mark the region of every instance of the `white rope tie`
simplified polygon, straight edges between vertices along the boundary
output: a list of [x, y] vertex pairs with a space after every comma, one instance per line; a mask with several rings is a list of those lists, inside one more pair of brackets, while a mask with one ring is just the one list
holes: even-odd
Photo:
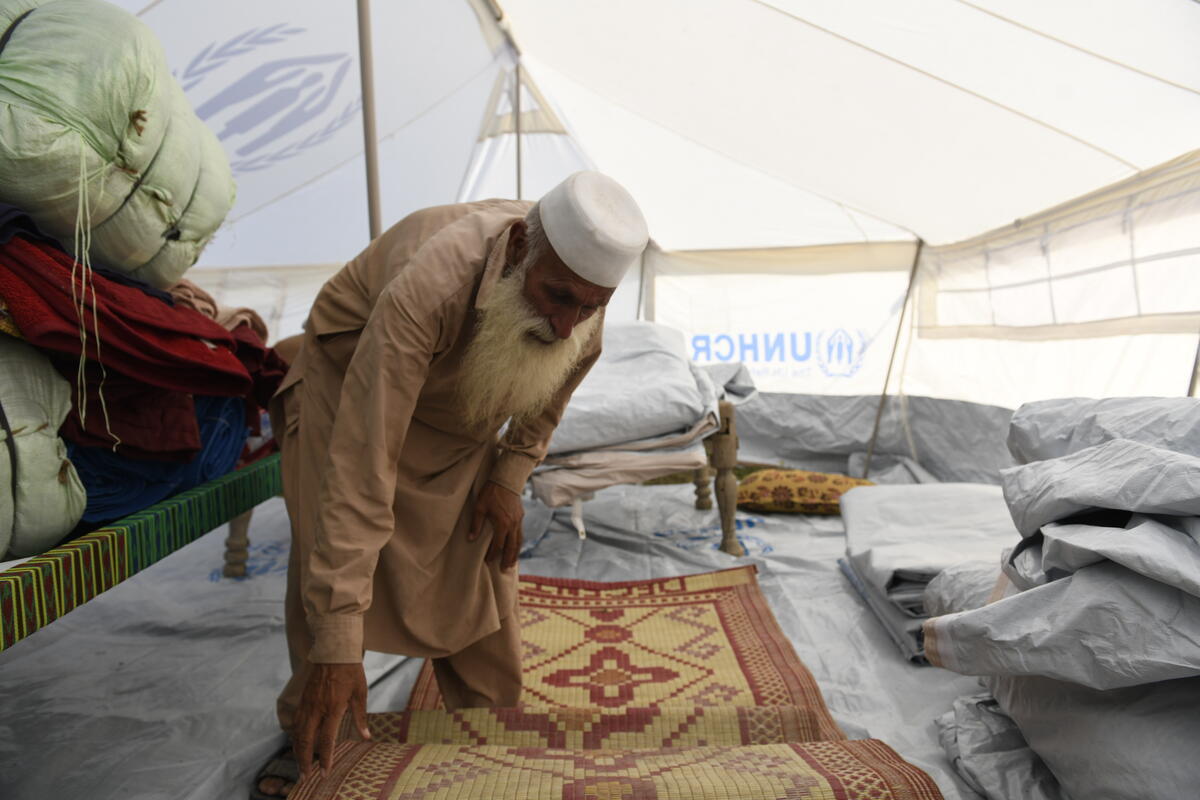
[[[79, 139], [80, 147], [79, 170], [77, 186], [77, 213], [73, 238], [74, 252], [71, 275], [72, 301], [78, 319], [81, 351], [77, 367], [77, 405], [81, 426], [86, 426], [87, 409], [86, 372], [88, 335], [85, 320], [88, 288], [90, 284], [93, 325], [95, 336], [96, 360], [100, 368], [101, 376], [98, 392], [106, 432], [113, 440], [112, 449], [114, 453], [122, 440], [112, 430], [103, 390], [107, 372], [101, 360], [101, 337], [98, 319], [98, 306], [94, 275], [90, 261], [90, 252], [92, 233], [89, 185], [91, 180], [87, 170], [86, 145], [81, 135]], [[76, 283], [77, 273], [79, 277], [78, 290]]]

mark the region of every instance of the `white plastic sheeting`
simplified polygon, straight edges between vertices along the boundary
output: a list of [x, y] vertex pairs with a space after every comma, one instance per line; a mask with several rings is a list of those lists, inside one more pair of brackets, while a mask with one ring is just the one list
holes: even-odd
[[944, 570], [966, 564], [998, 564], [1002, 551], [1019, 540], [999, 486], [959, 483], [936, 484], [856, 487], [843, 495], [841, 503], [846, 532], [846, 558], [841, 564], [845, 573], [906, 658], [926, 664], [922, 636], [922, 621], [929, 616], [924, 604], [926, 586]]
[[1003, 474], [1004, 491], [1013, 519], [1023, 536], [1032, 536], [1043, 526], [1091, 509], [1113, 509], [1137, 513], [1200, 516], [1200, 458], [1141, 443], [1117, 439], [1057, 458], [1044, 460], [1006, 470]]
[[1200, 772], [1195, 755], [1200, 735], [1200, 678], [1191, 678], [1099, 692], [1076, 684], [1041, 677], [999, 676], [985, 680], [1003, 710], [1019, 725], [1024, 738], [1054, 774], [1067, 797], [1094, 800], [1174, 800], [1194, 794]]
[[[1074, 419], [1084, 422], [1083, 435], [1064, 446], [1060, 436], [1046, 448], [1064, 448], [1065, 454], [1003, 470], [1004, 497], [1023, 538], [1003, 566], [1018, 592], [982, 609], [931, 619], [924, 628], [931, 659], [959, 672], [992, 675], [1039, 675], [1103, 690], [1200, 675], [1200, 539], [1200, 459], [1188, 453], [1196, 442], [1184, 442], [1180, 450], [1114, 437], [1128, 429], [1131, 436], [1143, 438], [1154, 429], [1154, 414], [1122, 415], [1119, 410], [1155, 410], [1155, 403], [1137, 399], [1106, 404], [1108, 427], [1097, 431], [1088, 414], [1097, 405], [1091, 401], [1051, 404], [1019, 419], [1022, 431], [1053, 414], [1063, 417], [1055, 427], [1064, 431]], [[1191, 406], [1179, 428], [1187, 431], [1200, 411], [1200, 401], [1188, 401]], [[1179, 412], [1177, 401], [1159, 401], [1158, 408]], [[1093, 445], [1092, 438], [1109, 439]]]
[[[921, 482], [925, 472], [942, 481], [999, 484], [1001, 470], [1014, 462], [1003, 442], [1013, 412], [1005, 408], [922, 397], [891, 398], [884, 406], [869, 478], [875, 480], [880, 472], [897, 466], [897, 456], [917, 463], [912, 482]], [[746, 461], [845, 474], [861, 478], [879, 404], [879, 397], [804, 395], [760, 392], [738, 407], [739, 458]]]
[[1178, 453], [1200, 457], [1200, 419], [1196, 401], [1191, 399], [1113, 398], [1097, 400], [1078, 398], [1065, 398], [1026, 404], [1014, 413], [1007, 440], [1008, 448], [1020, 464], [1060, 457], [1117, 439], [1121, 439], [1153, 445]]
[[[281, 617], [289, 532], [281, 500], [258, 506], [250, 532], [250, 579], [221, 579], [224, 527], [172, 555], [0, 655], [0, 794], [7, 800], [38, 800], [60, 796], [165, 798], [188, 800], [245, 796], [255, 772], [283, 742], [274, 719], [274, 699], [288, 672]], [[934, 720], [958, 695], [976, 690], [976, 681], [933, 668], [916, 668], [902, 661], [832, 563], [844, 547], [840, 519], [737, 514], [738, 533], [751, 556], [738, 560], [717, 550], [721, 535], [716, 511], [695, 511], [691, 486], [610, 488], [589, 505], [589, 539], [579, 541], [565, 514], [534, 505], [527, 510], [521, 571], [537, 574], [610, 581], [688, 574], [755, 562], [761, 586], [781, 626], [816, 679], [835, 718], [850, 736], [880, 738], [934, 777], [947, 800], [974, 800], [978, 796], [958, 780], [939, 747]], [[368, 654], [369, 710], [403, 707], [420, 662]]]
[[1044, 763], [1029, 747], [1016, 723], [999, 709], [996, 699], [988, 693], [956, 698], [952, 710], [940, 717], [937, 722], [943, 747], [961, 777], [979, 793], [991, 800], [1062, 800], [1063, 796], [1057, 780]]
[[946, 568], [965, 562], [987, 562], [998, 566], [1002, 551], [1020, 541], [999, 487], [979, 484], [942, 483], [925, 485], [856, 487], [842, 496], [841, 503], [847, 534], [847, 555], [860, 575], [900, 608], [915, 616], [924, 615], [924, 586]]

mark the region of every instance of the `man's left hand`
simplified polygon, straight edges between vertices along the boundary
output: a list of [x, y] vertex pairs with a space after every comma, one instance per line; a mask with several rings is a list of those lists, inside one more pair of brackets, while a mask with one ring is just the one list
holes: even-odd
[[495, 483], [488, 481], [480, 492], [475, 504], [473, 517], [468, 536], [470, 541], [477, 539], [482, 530], [485, 520], [491, 523], [493, 534], [485, 559], [489, 561], [501, 556], [501, 567], [506, 570], [512, 568], [517, 562], [522, 542], [522, 528], [524, 509], [519, 496]]

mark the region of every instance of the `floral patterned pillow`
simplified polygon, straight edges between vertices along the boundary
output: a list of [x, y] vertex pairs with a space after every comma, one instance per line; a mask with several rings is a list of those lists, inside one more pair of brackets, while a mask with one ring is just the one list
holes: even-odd
[[764, 512], [780, 512], [826, 514], [840, 514], [840, 496], [853, 487], [875, 485], [870, 481], [841, 475], [797, 470], [767, 469], [752, 473], [742, 480], [738, 488], [737, 505], [741, 509]]

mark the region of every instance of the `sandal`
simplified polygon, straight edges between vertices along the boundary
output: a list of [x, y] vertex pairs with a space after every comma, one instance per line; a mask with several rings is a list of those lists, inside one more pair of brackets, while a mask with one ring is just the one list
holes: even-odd
[[[254, 784], [250, 793], [250, 800], [276, 800], [281, 797], [286, 797], [294, 788], [299, 779], [299, 767], [290, 745], [286, 745], [271, 758], [259, 771], [254, 780]], [[263, 791], [262, 783], [268, 780], [278, 781], [278, 789], [279, 793], [269, 794]]]

